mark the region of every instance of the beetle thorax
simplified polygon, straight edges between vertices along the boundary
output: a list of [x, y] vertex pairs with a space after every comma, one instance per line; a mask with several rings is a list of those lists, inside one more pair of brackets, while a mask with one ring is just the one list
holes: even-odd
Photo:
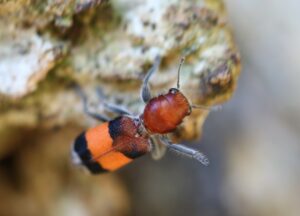
[[163, 134], [168, 133], [176, 129], [176, 128], [182, 121], [186, 116], [190, 114], [190, 106], [188, 101], [186, 98], [178, 89], [171, 88], [168, 93], [151, 99], [147, 104], [144, 110], [142, 117], [143, 122], [145, 127], [150, 133], [154, 133]]

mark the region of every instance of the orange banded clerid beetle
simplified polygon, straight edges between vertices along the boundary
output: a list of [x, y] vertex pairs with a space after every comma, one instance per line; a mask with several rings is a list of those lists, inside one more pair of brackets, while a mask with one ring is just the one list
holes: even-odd
[[172, 88], [165, 94], [152, 98], [148, 83], [151, 76], [158, 69], [160, 62], [160, 57], [157, 57], [153, 66], [145, 76], [141, 90], [141, 98], [146, 105], [142, 114], [137, 116], [122, 108], [116, 105], [104, 102], [104, 107], [109, 111], [120, 116], [112, 120], [105, 115], [91, 112], [89, 110], [86, 96], [80, 88], [76, 86], [77, 92], [83, 100], [84, 109], [85, 113], [94, 118], [103, 122], [105, 122], [80, 134], [75, 140], [72, 152], [72, 159], [75, 164], [82, 165], [92, 173], [96, 174], [108, 171], [114, 171], [133, 161], [134, 159], [151, 151], [152, 156], [157, 159], [164, 155], [165, 149], [169, 149], [187, 157], [195, 159], [207, 166], [209, 162], [207, 157], [199, 151], [180, 144], [173, 144], [167, 136], [167, 134], [175, 130], [178, 125], [182, 122], [184, 118], [190, 114], [193, 108], [204, 108], [200, 106], [191, 105], [187, 99], [179, 89], [180, 68], [184, 60], [182, 58], [178, 71], [177, 88]]

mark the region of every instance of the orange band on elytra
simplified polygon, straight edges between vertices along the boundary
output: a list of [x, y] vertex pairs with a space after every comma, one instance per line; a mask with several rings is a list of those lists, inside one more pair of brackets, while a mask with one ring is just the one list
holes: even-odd
[[123, 154], [112, 149], [113, 140], [112, 139], [109, 133], [108, 121], [104, 123], [91, 129], [89, 129], [86, 133], [86, 137], [88, 148], [90, 151], [93, 158], [96, 158], [96, 161], [105, 169], [112, 171], [117, 169], [123, 166], [132, 161], [133, 160], [127, 157]]
[[113, 151], [106, 155], [105, 155], [97, 160], [101, 165], [104, 168], [111, 171], [117, 170], [119, 168], [131, 162], [133, 160], [127, 157], [123, 154], [119, 152]]

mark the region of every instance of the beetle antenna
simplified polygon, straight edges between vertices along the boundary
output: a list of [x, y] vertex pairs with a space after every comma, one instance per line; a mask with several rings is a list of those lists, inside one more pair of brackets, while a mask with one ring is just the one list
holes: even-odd
[[222, 109], [222, 106], [220, 105], [211, 106], [199, 105], [194, 105], [194, 104], [190, 106], [194, 109], [200, 109], [212, 111], [218, 111]]
[[177, 83], [177, 89], [181, 88], [180, 87], [180, 77], [181, 67], [183, 64], [185, 60], [185, 57], [182, 57], [180, 63], [178, 70]]

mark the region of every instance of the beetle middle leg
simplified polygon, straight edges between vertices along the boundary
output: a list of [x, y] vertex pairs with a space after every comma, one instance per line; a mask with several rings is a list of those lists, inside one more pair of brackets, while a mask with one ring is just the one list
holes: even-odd
[[77, 94], [81, 99], [82, 100], [84, 112], [89, 116], [99, 121], [101, 121], [106, 122], [111, 120], [108, 116], [101, 114], [90, 111], [86, 94], [84, 92], [79, 85], [75, 84], [74, 87]]
[[101, 88], [97, 87], [96, 90], [98, 98], [102, 101], [104, 107], [107, 111], [120, 115], [126, 115], [133, 116], [133, 114], [125, 108], [119, 105], [107, 102], [104, 94]]
[[167, 148], [165, 144], [160, 140], [158, 136], [154, 135], [150, 137], [151, 145], [151, 155], [154, 160], [158, 160], [162, 158], [165, 154]]

